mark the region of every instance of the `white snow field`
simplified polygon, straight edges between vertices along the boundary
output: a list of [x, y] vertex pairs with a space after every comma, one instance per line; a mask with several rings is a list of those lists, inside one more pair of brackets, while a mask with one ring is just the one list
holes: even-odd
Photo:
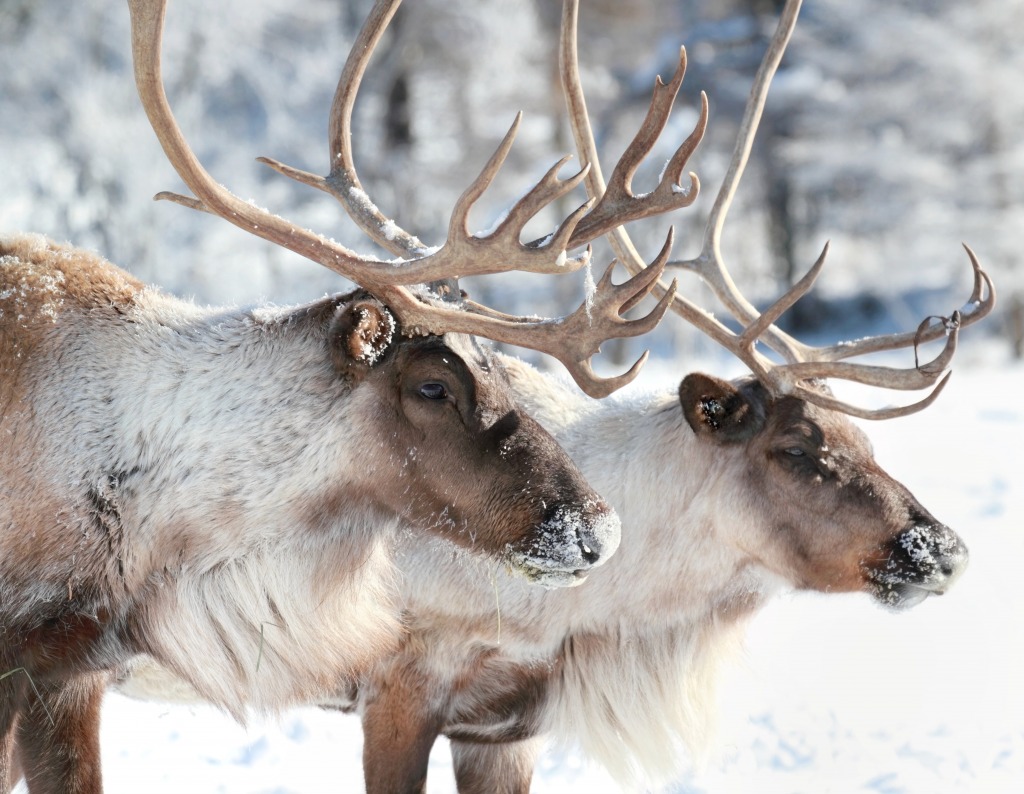
[[[1024, 449], [1023, 367], [1005, 363], [998, 343], [968, 347], [945, 393], [927, 411], [907, 418], [866, 424], [882, 465], [909, 486], [928, 509], [963, 535], [972, 553], [969, 569], [946, 596], [930, 599], [909, 612], [894, 614], [875, 606], [866, 596], [792, 593], [777, 599], [752, 622], [744, 651], [723, 682], [721, 721], [715, 756], [700, 773], [686, 775], [666, 792], [814, 794], [868, 792], [887, 794], [997, 794], [1021, 791], [1024, 783], [1024, 597], [1019, 569], [1024, 559], [1024, 482], [1016, 465]], [[357, 718], [308, 708], [243, 728], [213, 709], [138, 702], [110, 694], [103, 715], [104, 776], [109, 794], [203, 792], [312, 794], [361, 791], [361, 736]], [[544, 756], [535, 775], [534, 792], [615, 792], [620, 790], [601, 770], [570, 750]], [[455, 792], [446, 744], [441, 740], [432, 755], [428, 792]], [[639, 388], [677, 380], [664, 361], [658, 361], [643, 378]], [[856, 392], [860, 401], [888, 402], [893, 396]]]

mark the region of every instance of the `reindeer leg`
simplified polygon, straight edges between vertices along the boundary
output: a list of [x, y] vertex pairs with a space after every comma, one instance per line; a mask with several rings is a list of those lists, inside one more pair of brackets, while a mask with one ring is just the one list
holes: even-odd
[[0, 794], [10, 794], [16, 784], [21, 778], [21, 771], [14, 750], [14, 730], [0, 740]]
[[497, 743], [484, 743], [451, 740], [451, 744], [458, 794], [529, 794], [534, 766], [542, 746], [542, 739], [538, 737], [515, 742]]
[[12, 735], [0, 743], [0, 794], [9, 794], [22, 777], [21, 769], [16, 756], [12, 731]]
[[16, 723], [16, 718], [11, 718], [8, 722], [7, 731], [0, 727], [0, 794], [8, 794], [12, 791], [14, 786], [21, 779], [21, 772], [14, 753], [14, 738]]
[[440, 731], [440, 720], [429, 714], [425, 698], [417, 696], [415, 683], [398, 676], [388, 682], [367, 705], [363, 713], [364, 744], [363, 759], [366, 794], [422, 794], [425, 790], [429, 756], [432, 746]]
[[31, 794], [102, 794], [99, 736], [100, 707], [107, 680], [104, 674], [91, 674], [63, 681], [38, 685], [38, 698], [31, 692], [24, 715], [17, 725], [17, 745], [21, 763]]
[[[21, 777], [20, 770], [15, 757], [15, 740], [19, 716], [23, 706], [27, 684], [23, 677], [12, 672], [0, 680], [0, 794], [8, 794]], [[0, 666], [7, 668], [11, 667], [6, 660], [0, 658]]]

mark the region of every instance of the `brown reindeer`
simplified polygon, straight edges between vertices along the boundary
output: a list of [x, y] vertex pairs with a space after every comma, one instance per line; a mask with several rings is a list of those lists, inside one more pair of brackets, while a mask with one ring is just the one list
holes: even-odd
[[[922, 410], [939, 394], [962, 327], [987, 315], [995, 303], [992, 284], [969, 249], [975, 289], [963, 311], [911, 333], [868, 338], [823, 348], [808, 348], [773, 325], [780, 315], [811, 287], [825, 257], [791, 291], [759, 315], [730, 279], [718, 246], [725, 217], [744, 168], [768, 86], [796, 19], [800, 0], [789, 0], [750, 99], [733, 162], [711, 214], [701, 255], [673, 267], [699, 272], [743, 328], [735, 334], [692, 303], [676, 297], [672, 308], [747, 363], [753, 374], [732, 383], [704, 374], [689, 374], [671, 391], [596, 404], [512, 358], [504, 362], [516, 393], [615, 507], [623, 522], [623, 544], [618, 554], [580, 589], [542, 592], [432, 542], [402, 544], [398, 555], [407, 632], [400, 652], [382, 660], [363, 677], [340, 685], [335, 705], [360, 711], [364, 725], [366, 790], [372, 794], [423, 791], [430, 748], [438, 734], [451, 739], [459, 792], [527, 792], [536, 755], [545, 737], [579, 741], [588, 755], [623, 780], [670, 775], [704, 733], [718, 660], [752, 614], [783, 586], [827, 592], [865, 592], [890, 609], [905, 609], [951, 586], [968, 562], [965, 544], [876, 463], [868, 439], [846, 416], [882, 419]], [[621, 173], [607, 192], [599, 174], [575, 72], [575, 0], [568, 0], [563, 21], [563, 68], [578, 145], [590, 168], [587, 184], [595, 197], [622, 191]], [[898, 389], [934, 388], [924, 400], [899, 408], [867, 410], [837, 400], [823, 382], [831, 377]], [[945, 346], [934, 360], [905, 370], [845, 362], [861, 354], [916, 346], [945, 335]], [[620, 229], [614, 232], [619, 257], [630, 269], [641, 269]], [[673, 89], [658, 85], [654, 115], [667, 114]], [[153, 677], [124, 683], [126, 692], [162, 686]], [[754, 348], [761, 340], [785, 360], [775, 365]]]
[[[590, 253], [571, 259], [565, 254], [622, 221], [603, 211], [582, 234], [577, 226], [596, 209], [588, 201], [542, 243], [520, 243], [521, 227], [540, 209], [578, 184], [585, 172], [560, 181], [557, 164], [489, 235], [471, 236], [465, 218], [509, 151], [515, 128], [455, 208], [448, 241], [439, 251], [418, 250], [398, 266], [362, 256], [235, 197], [206, 173], [181, 135], [164, 95], [159, 69], [164, 2], [131, 0], [133, 57], [140, 97], [164, 150], [196, 199], [166, 194], [321, 263], [361, 285], [360, 290], [292, 308], [205, 309], [162, 293], [92, 254], [27, 234], [0, 237], [0, 793], [25, 774], [31, 792], [93, 794], [101, 790], [98, 738], [99, 701], [112, 674], [144, 653], [236, 717], [318, 699], [395, 648], [401, 631], [389, 552], [399, 525], [421, 539], [430, 534], [548, 588], [576, 585], [616, 550], [619, 520], [556, 443], [514, 400], [501, 359], [465, 335], [472, 333], [545, 351], [563, 361], [584, 390], [600, 396], [632, 380], [643, 360], [615, 379], [595, 377], [588, 361], [604, 339], [641, 333], [657, 324], [671, 297], [639, 320], [619, 316], [646, 294], [664, 269], [669, 247], [649, 271], [616, 287], [607, 274], [589, 300], [572, 315], [552, 320], [506, 316], [458, 297], [457, 289], [442, 299], [410, 285], [463, 275], [511, 270], [564, 273], [585, 265]], [[640, 209], [648, 215], [694, 200], [696, 181], [689, 192]]]

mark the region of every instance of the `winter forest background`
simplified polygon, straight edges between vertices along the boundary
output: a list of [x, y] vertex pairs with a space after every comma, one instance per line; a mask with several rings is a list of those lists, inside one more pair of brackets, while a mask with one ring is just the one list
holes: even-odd
[[[907, 327], [926, 313], [948, 312], [965, 293], [968, 268], [959, 244], [967, 240], [998, 279], [1004, 309], [1020, 301], [1019, 229], [1024, 225], [1024, 183], [1014, 177], [1024, 165], [1024, 109], [1019, 82], [1024, 70], [1024, 2], [818, 0], [807, 3], [770, 98], [753, 159], [725, 234], [725, 253], [744, 291], [764, 301], [812, 263], [826, 240], [833, 240], [828, 268], [814, 295], [795, 315], [813, 328], [825, 320], [825, 309], [884, 315]], [[4, 228], [33, 229], [96, 250], [145, 279], [204, 302], [295, 301], [338, 288], [338, 278], [217, 220], [149, 199], [157, 190], [181, 188], [139, 109], [130, 69], [126, 9], [123, 3], [0, 0], [0, 95], [3, 105], [0, 217]], [[521, 108], [525, 119], [512, 156], [475, 216], [482, 229], [570, 146], [554, 64], [560, 3], [555, 0], [415, 0], [402, 9], [364, 85], [355, 118], [355, 156], [362, 180], [379, 206], [430, 244], [442, 242], [451, 207]], [[165, 48], [167, 89], [180, 123], [211, 174], [240, 194], [361, 251], [372, 250], [329, 197], [285, 179], [253, 161], [262, 154], [320, 174], [327, 171], [326, 115], [345, 53], [370, 4], [367, 0], [222, 0], [214, 4], [175, 0], [169, 12]], [[692, 256], [734, 140], [735, 124], [778, 9], [770, 0], [585, 0], [580, 22], [583, 78], [607, 172], [643, 118], [655, 74], [671, 75], [678, 46], [686, 44], [691, 65], [669, 127], [636, 181], [641, 191], [694, 122], [699, 90], [709, 93], [709, 132], [691, 164], [703, 182], [696, 206], [632, 230], [648, 258], [657, 252], [669, 221], [677, 228], [676, 256]], [[583, 280], [515, 277], [471, 282], [471, 292], [512, 309], [563, 312]], [[657, 338], [665, 353], [685, 353], [694, 342], [679, 323], [665, 323]], [[1010, 328], [1010, 311], [980, 333], [1024, 334]], [[538, 236], [553, 227], [554, 213], [537, 221]], [[707, 302], [692, 278], [683, 289]]]
[[[790, 328], [807, 337], [839, 337], [915, 326], [927, 314], [949, 314], [970, 293], [969, 268], [960, 241], [972, 245], [999, 288], [1001, 303], [991, 318], [965, 332], [952, 385], [933, 410], [914, 418], [869, 428], [889, 467], [916, 490], [963, 497], [938, 511], [982, 530], [967, 537], [973, 566], [960, 586], [996, 611], [980, 617], [965, 605], [927, 603], [929, 625], [962, 651], [956, 628], [987, 626], [979, 651], [996, 667], [978, 674], [967, 655], [953, 671], [989, 676], [987, 692], [931, 729], [921, 712], [902, 713], [908, 724], [925, 724], [918, 741], [891, 734], [891, 723], [849, 729], [830, 705], [788, 728], [775, 700], [736, 743], [761, 742], [759, 753], [685, 791], [1011, 791], [1024, 779], [1022, 600], [997, 579], [1016, 576], [1010, 561], [1024, 549], [1012, 521], [1023, 502], [1013, 449], [1024, 437], [1019, 395], [1024, 333], [1024, 273], [1019, 252], [1024, 219], [1024, 3], [1019, 0], [807, 0], [768, 104], [750, 166], [722, 241], [735, 280], [754, 302], [766, 303], [811, 265], [826, 240], [833, 241], [828, 265], [814, 293], [792, 313]], [[204, 303], [301, 302], [346, 287], [338, 277], [207, 216], [149, 198], [160, 189], [182, 190], [138, 104], [130, 67], [127, 7], [117, 0], [0, 0], [0, 231], [29, 230], [91, 248], [145, 280]], [[520, 110], [525, 117], [510, 159], [473, 217], [481, 230], [571, 147], [555, 70], [559, 3], [554, 0], [407, 0], [364, 82], [354, 121], [356, 164], [376, 205], [429, 244], [442, 242], [451, 208]], [[289, 181], [253, 161], [261, 154], [316, 173], [327, 171], [326, 118], [338, 73], [370, 0], [172, 0], [165, 37], [165, 74], [170, 101], [186, 134], [211, 174], [238, 194], [362, 252], [373, 250], [328, 196]], [[695, 206], [630, 229], [649, 259], [674, 224], [677, 258], [693, 256], [733, 144], [737, 119], [781, 3], [756, 0], [582, 0], [580, 45], [583, 82], [607, 173], [644, 116], [655, 74], [671, 75], [680, 43], [688, 48], [690, 67], [668, 129], [635, 181], [641, 192], [694, 123], [700, 89], [710, 96], [709, 132], [691, 162], [703, 185]], [[920, 689], [954, 690], [935, 651], [910, 647], [915, 623], [862, 614], [867, 605], [793, 599], [788, 617], [754, 626], [751, 655], [764, 651], [774, 680], [823, 687], [812, 698], [858, 699], [837, 689], [815, 664], [817, 643], [838, 620], [867, 621], [863, 636], [905, 654], [866, 663], [881, 676], [897, 666]], [[571, 310], [584, 292], [584, 278], [511, 275], [464, 283], [475, 298], [508, 311], [554, 314]], [[704, 365], [727, 375], [736, 366], [671, 316], [651, 337], [606, 346], [606, 361], [630, 359], [652, 347], [651, 377]], [[882, 771], [861, 783], [851, 770], [871, 761], [870, 750], [807, 751], [811, 735], [845, 738], [883, 751]], [[539, 773], [538, 790], [586, 789], [571, 758], [559, 756]], [[250, 782], [216, 788], [208, 770], [190, 790], [318, 792], [321, 788], [268, 782], [266, 767]], [[681, 291], [714, 309], [709, 294], [695, 279], [683, 277]], [[314, 747], [312, 716], [287, 741]], [[537, 219], [535, 237], [548, 232], [560, 218], [553, 211]], [[781, 774], [826, 766], [825, 779]], [[779, 630], [799, 649], [778, 648]], [[611, 254], [598, 245], [595, 260], [602, 267]], [[1004, 566], [985, 568], [985, 549]], [[238, 746], [260, 745], [242, 732]], [[973, 466], [973, 480], [955, 476]], [[560, 212], [584, 200], [580, 192]]]

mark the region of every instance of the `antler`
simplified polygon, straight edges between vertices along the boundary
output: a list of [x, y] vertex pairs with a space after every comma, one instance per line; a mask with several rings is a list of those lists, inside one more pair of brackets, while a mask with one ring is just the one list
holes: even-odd
[[[569, 273], [589, 263], [590, 249], [572, 259], [565, 251], [582, 243], [579, 235], [572, 239], [578, 222], [593, 206], [590, 200], [570, 214], [549, 238], [524, 244], [520, 240], [523, 226], [546, 205], [571, 191], [587, 173], [586, 167], [564, 181], [556, 176], [568, 157], [555, 164], [491, 233], [476, 237], [467, 230], [467, 218], [472, 205], [487, 188], [508, 155], [519, 123], [519, 115], [480, 175], [459, 198], [450, 221], [448, 240], [437, 250], [428, 249], [411, 235], [399, 234], [409, 244], [399, 251], [411, 257], [393, 264], [358, 255], [344, 246], [240, 199], [218, 183], [203, 168], [180, 131], [165, 95], [161, 73], [161, 44], [167, 0], [128, 0], [131, 18], [133, 61], [139, 95], [151, 124], [171, 164], [196, 198], [163, 192], [157, 196], [214, 214], [249, 232], [321, 264], [361, 285], [393, 309], [406, 334], [470, 333], [546, 352], [562, 361], [582, 389], [593, 397], [605, 396], [633, 379], [646, 359], [646, 352], [625, 374], [612, 378], [598, 378], [588, 362], [605, 339], [647, 333], [662, 319], [675, 288], [671, 285], [651, 314], [630, 322], [619, 316], [644, 295], [658, 276], [634, 279], [613, 289], [607, 276], [602, 281], [597, 313], [589, 305], [563, 319], [530, 319], [502, 314], [470, 302], [454, 305], [431, 300], [405, 286], [448, 278], [516, 270], [540, 273]], [[360, 38], [377, 41], [401, 0], [382, 0], [375, 5]], [[337, 92], [355, 92], [365, 64], [350, 58]], [[332, 156], [348, 148], [347, 124], [341, 128], [332, 120]], [[359, 188], [357, 179], [343, 190], [355, 205], [370, 206], [351, 191]], [[381, 242], [400, 230], [391, 222], [387, 234], [377, 228], [371, 236]], [[277, 169], [311, 184], [300, 172], [272, 163]], [[651, 267], [660, 276], [668, 257], [668, 250]]]
[[[351, 121], [357, 90], [374, 49], [401, 0], [378, 0], [349, 54], [333, 100], [329, 131], [331, 172], [324, 178], [264, 157], [260, 160], [288, 177], [333, 195], [362, 230], [382, 247], [400, 256], [418, 256], [427, 250], [419, 239], [399, 227], [376, 207], [364, 191], [355, 168], [351, 145]], [[631, 180], [641, 161], [647, 156], [663, 128], [685, 72], [685, 56], [667, 89], [656, 94], [645, 122], [615, 168], [612, 183], [579, 218], [569, 237], [568, 248], [588, 243], [624, 223], [691, 205], [698, 195], [700, 181], [690, 172], [688, 185], [684, 188], [679, 181], [689, 158], [702, 137], [708, 116], [705, 97], [699, 123], [670, 159], [655, 190], [639, 196], [632, 193]], [[595, 317], [601, 317], [605, 338], [637, 335], [653, 328], [672, 299], [676, 284], [661, 288], [660, 303], [647, 317], [634, 321], [622, 321], [620, 315], [646, 295], [658, 279], [650, 274], [614, 288], [610, 283], [611, 264], [597, 287], [597, 296], [570, 317], [559, 320], [560, 325], [577, 327], [579, 335], [587, 332], [584, 315], [592, 326]], [[467, 311], [520, 324], [525, 329], [534, 325], [465, 301]], [[573, 340], [580, 343], [574, 357], [589, 378], [594, 377], [585, 359], [577, 358], [585, 351], [598, 349], [584, 337]], [[634, 378], [647, 353], [623, 376], [608, 384], [616, 388]], [[665, 247], [648, 269], [662, 270], [672, 239], [670, 234]], [[550, 245], [544, 239], [525, 244], [529, 249]], [[604, 294], [613, 292], [625, 301], [618, 305]], [[582, 181], [590, 167], [584, 165], [577, 177]], [[602, 304], [603, 312], [595, 315], [593, 303]], [[574, 333], [561, 337], [567, 341]]]
[[[975, 254], [965, 245], [974, 273], [973, 291], [965, 307], [931, 325], [928, 319], [914, 332], [875, 336], [825, 347], [811, 347], [800, 342], [773, 325], [781, 315], [810, 290], [824, 264], [828, 244], [811, 270], [762, 314], [758, 312], [734, 285], [719, 247], [725, 219], [748, 160], [772, 78], [777, 69], [796, 22], [802, 0], [788, 0], [754, 81], [729, 167], [708, 218], [701, 252], [693, 260], [668, 262], [667, 267], [697, 272], [744, 329], [736, 334], [696, 304], [676, 294], [671, 309], [738, 357], [774, 395], [795, 393], [810, 402], [863, 418], [880, 419], [906, 415], [922, 409], [935, 400], [949, 377], [943, 375], [955, 352], [960, 329], [985, 317], [995, 305], [995, 292], [990, 277], [982, 270]], [[583, 178], [590, 196], [603, 196], [605, 189], [575, 64], [577, 0], [564, 0], [561, 48], [562, 77], [574, 136], [583, 161], [592, 167]], [[833, 377], [891, 389], [917, 390], [935, 386], [925, 399], [907, 406], [870, 410], [844, 403], [814, 387], [809, 380]], [[929, 341], [947, 336], [943, 350], [930, 362], [906, 369], [846, 363], [842, 360], [874, 352], [914, 346]], [[631, 273], [639, 272], [644, 264], [621, 226], [610, 233], [609, 239], [616, 255]], [[786, 363], [776, 364], [755, 349], [759, 340], [783, 357]], [[663, 285], [655, 285], [654, 294], [662, 294]]]

